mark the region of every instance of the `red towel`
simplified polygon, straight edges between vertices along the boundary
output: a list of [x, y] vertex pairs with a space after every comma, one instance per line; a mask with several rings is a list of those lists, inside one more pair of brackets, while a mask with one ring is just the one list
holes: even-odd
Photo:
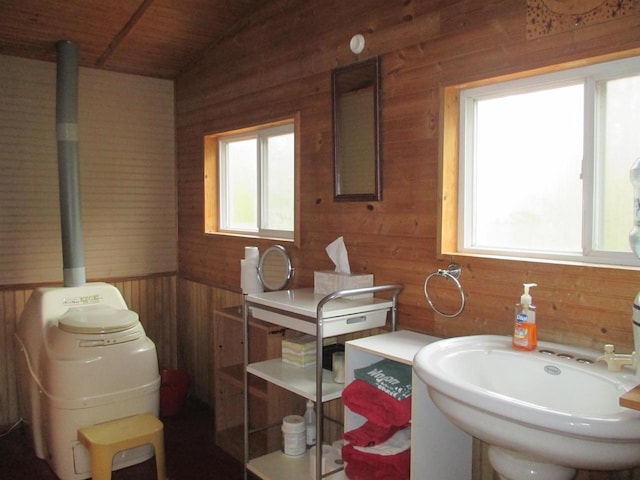
[[348, 444], [342, 448], [342, 458], [347, 464], [345, 468], [345, 474], [349, 480], [408, 480], [410, 477], [410, 448], [404, 451], [395, 455], [376, 455], [364, 453], [357, 450], [352, 446]]
[[395, 427], [404, 426], [410, 422], [411, 416], [411, 396], [399, 401], [363, 380], [356, 379], [343, 389], [342, 397], [344, 404], [354, 412], [363, 416], [377, 425], [384, 427]]
[[370, 421], [367, 421], [359, 428], [345, 432], [344, 439], [354, 446], [360, 446], [369, 447], [377, 445], [384, 442], [393, 436], [399, 430], [407, 427], [408, 425], [385, 427], [376, 424]]

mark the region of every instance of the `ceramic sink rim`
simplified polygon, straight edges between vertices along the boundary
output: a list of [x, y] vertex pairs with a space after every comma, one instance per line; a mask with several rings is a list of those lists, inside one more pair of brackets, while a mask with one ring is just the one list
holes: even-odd
[[[640, 412], [617, 405], [619, 396], [639, 384], [640, 380], [631, 370], [624, 369], [620, 372], [609, 372], [604, 362], [588, 364], [577, 362], [576, 358], [585, 358], [594, 361], [599, 356], [599, 352], [548, 342], [539, 342], [537, 350], [529, 352], [516, 350], [511, 346], [511, 337], [494, 335], [475, 335], [441, 340], [421, 349], [416, 355], [413, 363], [416, 374], [428, 387], [455, 401], [477, 410], [534, 428], [578, 437], [626, 442], [640, 442]], [[526, 368], [548, 368], [553, 372], [555, 368], [565, 374], [590, 378], [599, 384], [605, 383], [615, 395], [615, 405], [611, 404], [608, 411], [596, 411], [584, 413], [574, 412], [552, 405], [545, 405], [533, 402], [528, 399], [517, 398], [492, 388], [462, 374], [454, 378], [456, 368], [460, 369], [473, 360], [491, 354], [497, 354], [505, 358], [504, 363], [513, 358]], [[539, 352], [545, 350], [571, 355], [575, 358], [565, 358]], [[499, 384], [508, 380], [500, 377], [503, 373], [496, 373]], [[548, 378], [554, 379], [552, 372]], [[458, 354], [458, 359], [451, 361]]]

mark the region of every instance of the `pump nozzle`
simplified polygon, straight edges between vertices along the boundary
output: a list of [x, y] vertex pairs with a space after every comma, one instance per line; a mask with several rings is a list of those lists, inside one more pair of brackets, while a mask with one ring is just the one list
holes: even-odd
[[525, 305], [529, 306], [532, 302], [532, 298], [530, 294], [529, 293], [529, 289], [538, 285], [535, 283], [523, 283], [524, 291], [521, 297], [521, 302], [520, 302], [523, 306]]

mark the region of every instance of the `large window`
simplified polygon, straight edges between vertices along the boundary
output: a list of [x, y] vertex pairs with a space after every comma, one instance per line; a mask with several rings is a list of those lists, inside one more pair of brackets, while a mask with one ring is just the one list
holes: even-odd
[[222, 134], [212, 135], [205, 138], [205, 200], [206, 229], [208, 233], [224, 233], [290, 240], [294, 240], [295, 222], [295, 159], [296, 155], [295, 122], [291, 120]]
[[639, 265], [629, 246], [628, 236], [633, 223], [633, 191], [629, 179], [629, 169], [640, 154], [640, 58], [635, 57], [541, 75], [459, 89], [459, 148], [456, 251], [466, 253], [627, 265]]

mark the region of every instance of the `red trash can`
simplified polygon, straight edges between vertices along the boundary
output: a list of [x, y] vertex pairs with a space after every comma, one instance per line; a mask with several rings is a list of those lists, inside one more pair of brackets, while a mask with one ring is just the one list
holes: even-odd
[[163, 368], [160, 371], [161, 380], [160, 393], [160, 416], [165, 417], [172, 416], [178, 413], [183, 407], [188, 391], [190, 380], [188, 373], [182, 371]]

